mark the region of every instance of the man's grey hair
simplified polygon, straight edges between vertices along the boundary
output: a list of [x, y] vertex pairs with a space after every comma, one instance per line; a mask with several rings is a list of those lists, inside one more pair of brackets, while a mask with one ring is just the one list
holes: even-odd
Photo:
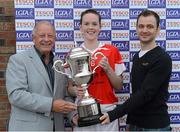
[[38, 26], [42, 24], [49, 25], [51, 26], [54, 31], [55, 32], [56, 32], [55, 27], [48, 21], [40, 21], [36, 23], [32, 31], [32, 33], [33, 37], [36, 33], [38, 29]]

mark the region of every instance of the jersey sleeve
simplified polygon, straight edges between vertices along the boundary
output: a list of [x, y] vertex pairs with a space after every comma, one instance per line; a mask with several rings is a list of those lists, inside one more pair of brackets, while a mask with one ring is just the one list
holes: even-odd
[[114, 52], [115, 66], [115, 71], [116, 75], [121, 75], [126, 69], [126, 68], [121, 55], [118, 49], [116, 48], [114, 48]]

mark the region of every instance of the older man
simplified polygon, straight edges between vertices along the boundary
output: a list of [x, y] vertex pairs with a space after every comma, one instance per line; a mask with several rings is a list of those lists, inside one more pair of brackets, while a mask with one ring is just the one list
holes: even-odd
[[70, 102], [74, 101], [68, 96], [67, 88], [68, 84], [68, 80], [66, 76], [58, 73], [54, 72], [52, 68], [53, 64], [53, 61], [57, 59], [52, 53], [52, 49], [55, 43], [55, 29], [52, 24], [47, 21], [39, 21], [35, 26], [32, 33], [33, 38], [34, 46], [31, 50], [25, 51], [11, 56], [7, 67], [6, 76], [6, 84], [9, 100], [11, 104], [11, 114], [9, 124], [9, 131], [19, 131], [23, 130], [30, 131], [36, 130], [47, 131], [54, 131], [52, 130], [60, 131], [64, 131], [64, 115], [76, 109], [76, 105]]

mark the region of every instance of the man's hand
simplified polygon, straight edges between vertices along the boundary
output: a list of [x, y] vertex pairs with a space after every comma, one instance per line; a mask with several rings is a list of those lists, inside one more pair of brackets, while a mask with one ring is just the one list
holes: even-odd
[[101, 124], [106, 124], [110, 123], [110, 121], [108, 113], [105, 113], [104, 115], [100, 117], [101, 122], [102, 120]]
[[76, 104], [75, 104], [71, 102], [66, 101], [61, 99], [56, 99], [58, 100], [54, 100], [53, 103], [52, 107], [52, 111], [57, 112], [67, 113], [73, 111], [77, 109], [77, 108]]
[[77, 97], [82, 98], [83, 97], [85, 93], [82, 87], [80, 86], [75, 87], [77, 88], [77, 89], [76, 93]]

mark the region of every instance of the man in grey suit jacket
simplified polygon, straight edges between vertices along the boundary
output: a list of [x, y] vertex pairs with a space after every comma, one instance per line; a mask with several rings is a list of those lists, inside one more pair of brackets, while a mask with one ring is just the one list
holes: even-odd
[[52, 53], [52, 49], [55, 43], [55, 28], [49, 22], [45, 21], [39, 21], [35, 26], [32, 33], [33, 37], [34, 47], [30, 50], [18, 53], [10, 57], [6, 72], [6, 86], [10, 103], [11, 103], [11, 112], [9, 124], [9, 130], [16, 131], [26, 130], [27, 131], [54, 131], [64, 131], [64, 115], [73, 111], [76, 110], [76, 106], [73, 102], [72, 98], [68, 95], [67, 89], [68, 85], [68, 79], [66, 76], [53, 71], [52, 67], [53, 63], [56, 58]]

